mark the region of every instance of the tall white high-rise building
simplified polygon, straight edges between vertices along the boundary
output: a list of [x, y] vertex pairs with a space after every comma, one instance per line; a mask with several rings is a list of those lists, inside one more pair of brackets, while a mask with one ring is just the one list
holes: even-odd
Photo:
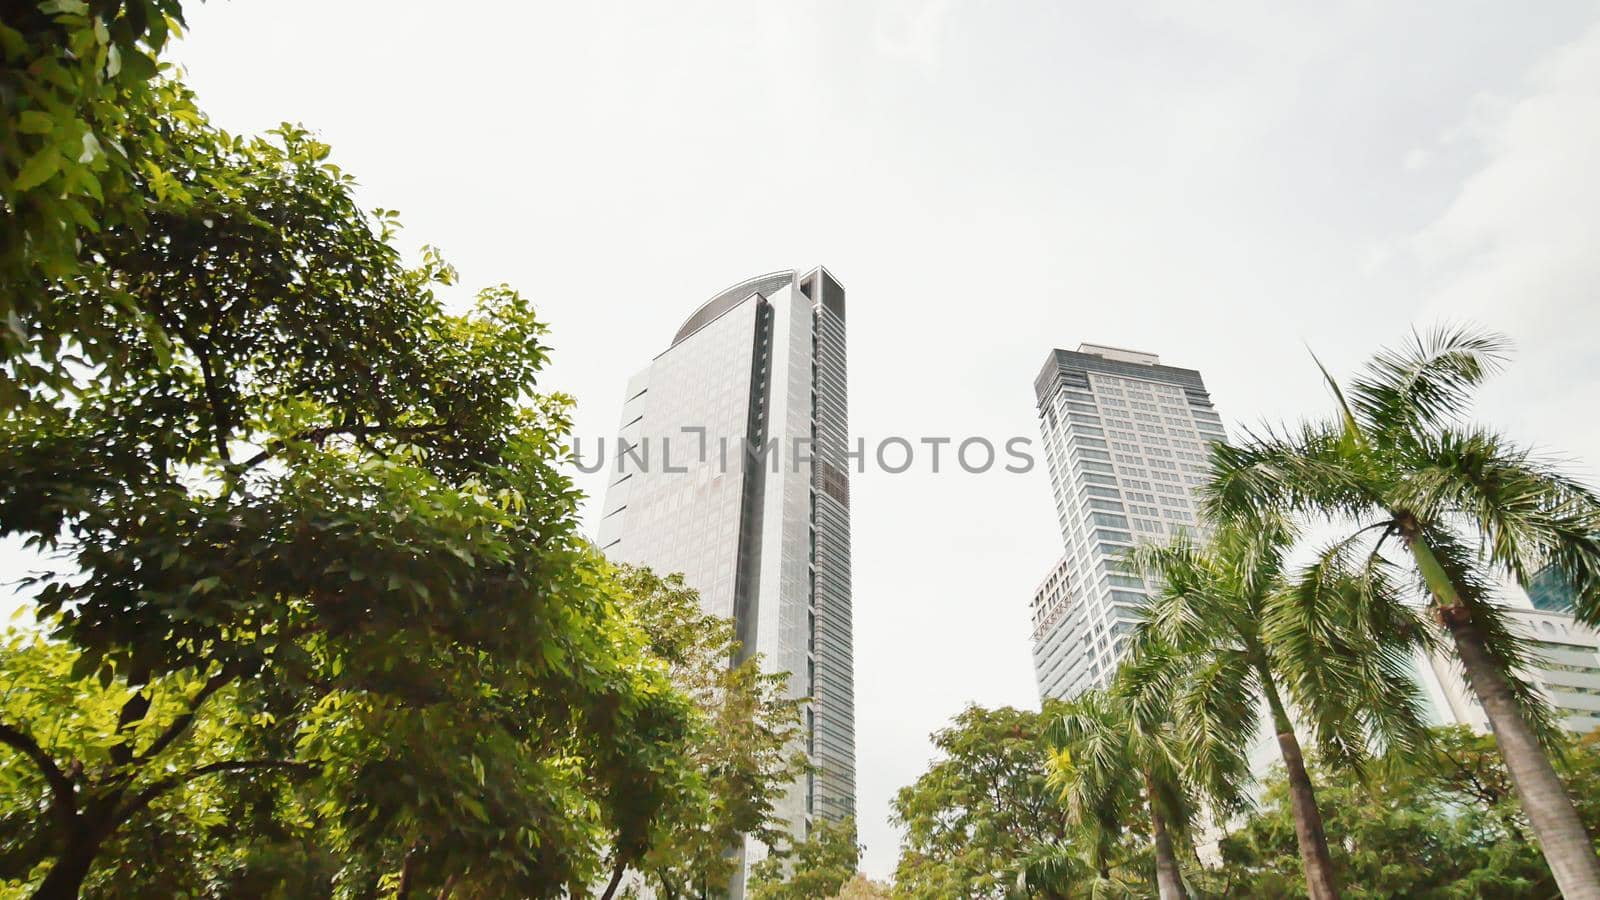
[[1042, 698], [1064, 698], [1106, 683], [1124, 653], [1127, 637], [1149, 595], [1143, 580], [1122, 570], [1119, 558], [1139, 541], [1164, 541], [1197, 525], [1196, 488], [1205, 478], [1210, 443], [1226, 440], [1223, 428], [1198, 371], [1161, 365], [1157, 355], [1083, 343], [1077, 351], [1053, 350], [1035, 383], [1040, 423], [1065, 550], [1033, 599], [1035, 673]]
[[[795, 839], [803, 839], [814, 821], [851, 818], [855, 811], [852, 618], [844, 288], [821, 267], [806, 272], [782, 271], [746, 280], [715, 295], [689, 316], [666, 349], [629, 382], [621, 419], [619, 452], [606, 464], [609, 477], [598, 541], [609, 558], [683, 574], [708, 611], [733, 619], [745, 653], [761, 653], [768, 670], [788, 673], [790, 696], [812, 698], [805, 713], [805, 749], [817, 771], [792, 789], [779, 808]], [[744, 855], [748, 866], [765, 849], [751, 846]], [[743, 894], [743, 871], [731, 887], [735, 899]]]

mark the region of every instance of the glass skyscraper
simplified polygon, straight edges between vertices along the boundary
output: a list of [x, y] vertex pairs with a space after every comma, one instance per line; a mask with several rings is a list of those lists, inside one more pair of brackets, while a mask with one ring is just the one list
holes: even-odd
[[1223, 428], [1198, 371], [1161, 365], [1156, 355], [1084, 343], [1077, 351], [1053, 350], [1035, 383], [1040, 423], [1065, 552], [1033, 596], [1032, 611], [1035, 673], [1042, 698], [1065, 698], [1107, 683], [1123, 653], [1139, 609], [1150, 596], [1142, 579], [1121, 570], [1120, 557], [1138, 541], [1164, 541], [1197, 526], [1196, 487], [1206, 478], [1209, 444], [1226, 440]]
[[[598, 541], [609, 558], [683, 574], [708, 611], [732, 618], [744, 650], [762, 654], [767, 669], [788, 673], [791, 696], [812, 698], [805, 714], [805, 748], [817, 772], [793, 787], [779, 808], [796, 839], [804, 839], [813, 821], [849, 818], [855, 813], [852, 625], [844, 288], [820, 266], [804, 274], [789, 270], [751, 278], [717, 294], [689, 315], [667, 348], [628, 383], [617, 451], [607, 465], [609, 477]], [[733, 885], [734, 897], [742, 896], [742, 875]], [[748, 862], [765, 851], [749, 847]]]
[[1571, 612], [1576, 599], [1576, 591], [1560, 571], [1553, 567], [1548, 566], [1531, 575], [1525, 587], [1530, 601], [1536, 609], [1553, 612]]

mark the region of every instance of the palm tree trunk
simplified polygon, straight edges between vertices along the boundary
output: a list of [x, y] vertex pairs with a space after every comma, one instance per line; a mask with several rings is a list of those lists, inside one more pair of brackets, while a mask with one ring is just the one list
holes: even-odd
[[1258, 671], [1271, 712], [1281, 755], [1285, 766], [1297, 839], [1309, 896], [1313, 900], [1336, 900], [1340, 895], [1335, 882], [1333, 866], [1320, 811], [1317, 805], [1314, 788], [1305, 764], [1301, 748], [1270, 672], [1265, 666], [1258, 666]]
[[1157, 883], [1160, 900], [1186, 900], [1187, 896], [1183, 883], [1172, 839], [1167, 829], [1165, 821], [1158, 808], [1153, 780], [1147, 771], [1145, 778], [1147, 796], [1150, 809], [1152, 833], [1157, 870]]
[[1486, 651], [1482, 638], [1468, 616], [1457, 615], [1445, 617], [1470, 685], [1484, 711], [1521, 804], [1561, 892], [1567, 900], [1600, 900], [1600, 858], [1560, 779], [1534, 733], [1523, 718], [1507, 682]]
[[1523, 718], [1505, 678], [1491, 660], [1475, 627], [1469, 623], [1449, 627], [1475, 696], [1483, 708], [1520, 801], [1563, 896], [1569, 900], [1600, 900], [1600, 858], [1560, 779], [1531, 729]]
[[1519, 709], [1506, 678], [1488, 652], [1484, 639], [1469, 611], [1462, 605], [1458, 589], [1425, 540], [1414, 534], [1406, 534], [1407, 543], [1422, 575], [1439, 604], [1438, 616], [1451, 635], [1469, 684], [1483, 709], [1520, 802], [1558, 886], [1566, 900], [1600, 900], [1600, 857], [1556, 771]]

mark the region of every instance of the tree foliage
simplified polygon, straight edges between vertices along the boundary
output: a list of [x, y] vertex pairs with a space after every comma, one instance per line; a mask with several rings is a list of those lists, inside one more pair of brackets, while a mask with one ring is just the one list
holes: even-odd
[[[0, 26], [0, 115], [7, 126], [0, 133], [0, 320], [0, 359], [17, 355], [30, 340], [21, 316], [38, 308], [38, 291], [45, 280], [76, 271], [82, 258], [78, 241], [107, 227], [140, 227], [145, 197], [135, 181], [160, 163], [153, 161], [149, 109], [173, 98], [151, 81], [158, 71], [157, 58], [182, 21], [178, 0], [18, 0], [7, 4]], [[0, 378], [0, 403], [7, 399], [9, 384]], [[168, 107], [173, 113], [190, 114], [187, 103]]]
[[890, 886], [870, 878], [864, 873], [857, 871], [839, 890], [835, 900], [888, 900], [892, 896]]
[[[154, 756], [160, 767], [118, 764], [129, 738], [146, 752], [186, 715], [202, 685], [179, 674], [154, 680], [139, 691], [118, 679], [102, 686], [98, 678], [73, 674], [74, 651], [37, 634], [17, 632], [0, 651], [0, 717], [31, 726], [18, 734], [40, 734], [38, 749], [49, 769], [19, 755], [0, 758], [0, 882], [17, 891], [38, 881], [63, 849], [63, 829], [52, 825], [52, 817], [64, 817], [49, 779], [66, 779], [84, 820], [113, 818], [120, 806], [129, 825], [106, 835], [103, 857], [116, 863], [92, 869], [83, 888], [89, 896], [255, 893], [260, 896], [324, 896], [339, 865], [312, 842], [310, 825], [319, 818], [302, 789], [312, 769], [278, 753], [261, 683], [234, 682], [217, 689], [202, 717], [188, 726], [182, 739]], [[118, 729], [125, 704], [137, 694], [149, 699], [152, 707], [134, 726]]]
[[[1348, 770], [1316, 767], [1328, 813], [1330, 831], [1343, 837], [1333, 847], [1334, 863], [1350, 897], [1460, 897], [1554, 897], [1560, 894], [1531, 837], [1508, 775], [1490, 737], [1455, 726], [1435, 733], [1433, 756], [1423, 762], [1404, 761], [1371, 769], [1365, 778]], [[1305, 896], [1294, 857], [1294, 832], [1282, 773], [1268, 780], [1260, 810], [1222, 840], [1214, 890], [1228, 896]], [[1592, 736], [1566, 758], [1562, 773], [1581, 803], [1588, 826], [1600, 826], [1600, 748]]]
[[636, 815], [637, 830], [618, 829], [611, 858], [614, 882], [624, 866], [640, 870], [662, 897], [686, 896], [703, 888], [721, 889], [733, 876], [740, 857], [732, 852], [750, 838], [783, 851], [790, 841], [787, 823], [778, 816], [778, 802], [809, 769], [800, 742], [800, 702], [788, 696], [787, 675], [762, 672], [760, 655], [742, 657], [731, 620], [704, 612], [698, 595], [677, 574], [662, 578], [646, 568], [623, 567], [616, 578], [626, 612], [645, 634], [649, 654], [665, 663], [672, 684], [690, 700], [696, 715], [672, 757], [621, 786], [622, 793], [636, 801], [651, 795], [652, 815]]
[[[1218, 446], [1213, 453], [1213, 477], [1204, 489], [1207, 514], [1246, 527], [1286, 515], [1315, 516], [1353, 529], [1323, 553], [1320, 571], [1372, 570], [1388, 540], [1396, 538], [1414, 585], [1426, 598], [1431, 619], [1449, 640], [1494, 733], [1537, 837], [1563, 891], [1570, 897], [1600, 898], [1600, 860], [1551, 762], [1549, 749], [1558, 743], [1545, 701], [1526, 677], [1526, 648], [1509, 627], [1492, 588], [1499, 577], [1522, 581], [1548, 565], [1576, 588], [1575, 614], [1593, 623], [1600, 614], [1600, 495], [1530, 449], [1490, 429], [1466, 422], [1472, 393], [1505, 362], [1509, 343], [1499, 335], [1445, 326], [1376, 354], [1346, 386], [1322, 371], [1337, 406], [1333, 418], [1255, 434], [1238, 446]], [[1374, 635], [1400, 606], [1391, 586], [1370, 586], [1361, 599]]]
[[[1091, 864], [1075, 881], [1110, 880], [1110, 871], [1136, 817], [1147, 820], [1156, 869], [1154, 880], [1163, 900], [1180, 900], [1187, 895], [1181, 878], [1180, 848], [1190, 857], [1190, 830], [1199, 815], [1198, 791], [1189, 775], [1188, 746], [1170, 707], [1172, 665], [1150, 665], [1149, 652], [1137, 664], [1121, 666], [1111, 690], [1092, 689], [1059, 704], [1045, 730], [1051, 749], [1051, 784], [1060, 790], [1071, 822]], [[1036, 866], [1032, 880], [1042, 885], [1044, 868]]]
[[[305, 827], [341, 862], [326, 889], [359, 896], [378, 890], [450, 889], [481, 895], [553, 896], [596, 878], [607, 839], [656, 820], [664, 793], [633, 794], [639, 775], [679, 767], [696, 713], [619, 608], [611, 571], [577, 533], [576, 494], [563, 470], [569, 401], [537, 389], [548, 350], [531, 303], [504, 285], [482, 291], [465, 312], [450, 312], [435, 291], [455, 274], [432, 250], [408, 266], [396, 248], [393, 214], [363, 212], [325, 144], [292, 125], [261, 138], [239, 138], [212, 128], [174, 81], [102, 86], [141, 94], [122, 105], [131, 214], [75, 231], [73, 265], [49, 265], [38, 237], [21, 236], [37, 303], [12, 305], [1, 371], [8, 388], [0, 424], [0, 531], [64, 559], [76, 573], [38, 583], [37, 612], [49, 639], [6, 654], [11, 690], [0, 710], [7, 817], [22, 830], [7, 850], [7, 874], [47, 896], [72, 896], [83, 883], [133, 892], [142, 864], [105, 868], [132, 834], [214, 842], [256, 782], [286, 840]], [[41, 42], [85, 28], [123, 35], [146, 4], [53, 4], [48, 20], [21, 21]], [[204, 800], [208, 828], [167, 828], [189, 797]], [[71, 174], [37, 187], [71, 201]], [[326, 857], [301, 855], [302, 872], [322, 872]]]
[[893, 803], [893, 816], [904, 832], [894, 886], [896, 896], [916, 898], [973, 897], [1003, 898], [1012, 896], [1031, 854], [1042, 848], [1075, 848], [1065, 805], [1050, 780], [1045, 728], [1058, 712], [1049, 704], [1043, 714], [1009, 708], [967, 707], [948, 727], [932, 735], [939, 757], [915, 783], [900, 790]]
[[854, 878], [861, 851], [853, 819], [839, 822], [820, 821], [805, 839], [795, 842], [781, 853], [774, 853], [752, 867], [752, 876], [747, 888], [747, 896], [752, 900], [828, 900], [837, 896], [843, 887]]

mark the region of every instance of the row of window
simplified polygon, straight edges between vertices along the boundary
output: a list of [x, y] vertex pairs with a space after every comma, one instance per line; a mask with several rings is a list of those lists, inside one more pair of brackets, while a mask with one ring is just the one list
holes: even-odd
[[1600, 667], [1552, 662], [1543, 662], [1540, 667], [1548, 670], [1569, 672], [1600, 676]]

